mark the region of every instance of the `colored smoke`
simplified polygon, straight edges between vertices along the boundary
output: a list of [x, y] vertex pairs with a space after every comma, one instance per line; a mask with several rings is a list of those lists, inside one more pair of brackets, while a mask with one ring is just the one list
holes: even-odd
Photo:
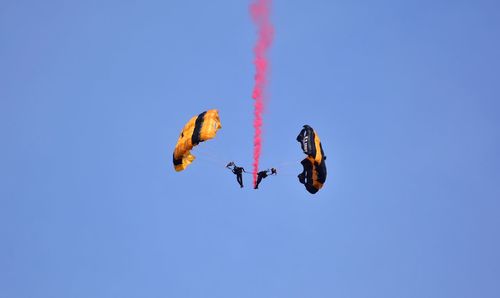
[[253, 89], [252, 98], [255, 100], [254, 105], [254, 145], [253, 178], [254, 185], [255, 187], [259, 166], [259, 161], [261, 152], [262, 138], [262, 115], [264, 108], [264, 101], [266, 94], [266, 87], [268, 75], [268, 69], [269, 63], [267, 59], [267, 52], [272, 42], [274, 30], [270, 20], [270, 12], [271, 0], [254, 0], [250, 7], [250, 10], [252, 18], [257, 27], [258, 36], [256, 44], [254, 48], [254, 62], [256, 70], [254, 87]]

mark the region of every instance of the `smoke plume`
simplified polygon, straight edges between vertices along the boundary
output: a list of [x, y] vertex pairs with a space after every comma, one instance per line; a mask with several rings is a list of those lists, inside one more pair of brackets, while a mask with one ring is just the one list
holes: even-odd
[[264, 101], [266, 94], [266, 88], [268, 77], [269, 62], [267, 58], [267, 53], [272, 43], [274, 30], [270, 20], [270, 12], [271, 0], [254, 0], [250, 7], [250, 11], [253, 21], [257, 27], [258, 37], [254, 49], [254, 64], [256, 69], [254, 86], [252, 94], [254, 101], [254, 131], [253, 170], [253, 182], [255, 187], [259, 165], [259, 161], [261, 153], [262, 139], [262, 128], [263, 120], [262, 115], [264, 108]]

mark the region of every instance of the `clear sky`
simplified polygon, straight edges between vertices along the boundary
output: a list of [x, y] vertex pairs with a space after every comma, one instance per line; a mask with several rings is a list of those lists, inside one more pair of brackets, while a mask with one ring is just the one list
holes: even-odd
[[[274, 0], [272, 19], [276, 32], [271, 52], [270, 97], [264, 117], [264, 137], [261, 166], [278, 168], [280, 175], [264, 179], [258, 192], [250, 188], [251, 176], [245, 176], [245, 188], [239, 189], [234, 176], [223, 165], [232, 160], [250, 169], [252, 160], [253, 77], [252, 50], [256, 36], [248, 11], [249, 1], [222, 0], [204, 1], [44, 1], [1, 0], [0, 10], [0, 298], [271, 297], [427, 298], [500, 297], [500, 116], [500, 8], [498, 1], [424, 0], [390, 1]], [[180, 130], [189, 118], [209, 108], [219, 109], [223, 127], [215, 139], [202, 144], [192, 152], [199, 158], [183, 173], [174, 172], [171, 155]], [[328, 178], [323, 190], [311, 196], [297, 180], [303, 155], [295, 138], [304, 123], [312, 126], [319, 133], [327, 156]]]

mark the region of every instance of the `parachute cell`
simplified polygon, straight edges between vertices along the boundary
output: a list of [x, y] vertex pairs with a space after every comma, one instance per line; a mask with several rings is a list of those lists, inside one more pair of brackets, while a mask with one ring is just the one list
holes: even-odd
[[325, 160], [326, 158], [319, 137], [313, 129], [313, 128], [308, 125], [304, 125], [303, 128], [297, 137], [297, 141], [301, 144], [302, 151], [308, 156], [300, 162], [303, 166], [303, 172], [298, 175], [299, 181], [300, 183], [304, 184], [307, 191], [313, 194], [319, 191], [323, 186], [326, 180], [327, 173]]
[[174, 150], [173, 157], [173, 164], [176, 171], [182, 171], [196, 158], [191, 153], [192, 148], [202, 142], [214, 138], [218, 130], [222, 127], [219, 118], [218, 111], [214, 109], [211, 109], [191, 118], [184, 127], [179, 137]]

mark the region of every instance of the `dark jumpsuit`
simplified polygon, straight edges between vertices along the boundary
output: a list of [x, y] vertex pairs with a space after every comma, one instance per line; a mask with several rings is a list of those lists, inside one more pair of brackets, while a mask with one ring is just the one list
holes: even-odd
[[262, 179], [267, 177], [268, 175], [268, 170], [264, 171], [262, 171], [258, 172], [258, 176], [255, 187], [254, 188], [254, 189], [258, 189], [258, 186]]
[[233, 173], [236, 174], [237, 178], [237, 182], [239, 183], [241, 188], [243, 187], [242, 174], [245, 168], [241, 167], [234, 166], [234, 168], [232, 170]]

